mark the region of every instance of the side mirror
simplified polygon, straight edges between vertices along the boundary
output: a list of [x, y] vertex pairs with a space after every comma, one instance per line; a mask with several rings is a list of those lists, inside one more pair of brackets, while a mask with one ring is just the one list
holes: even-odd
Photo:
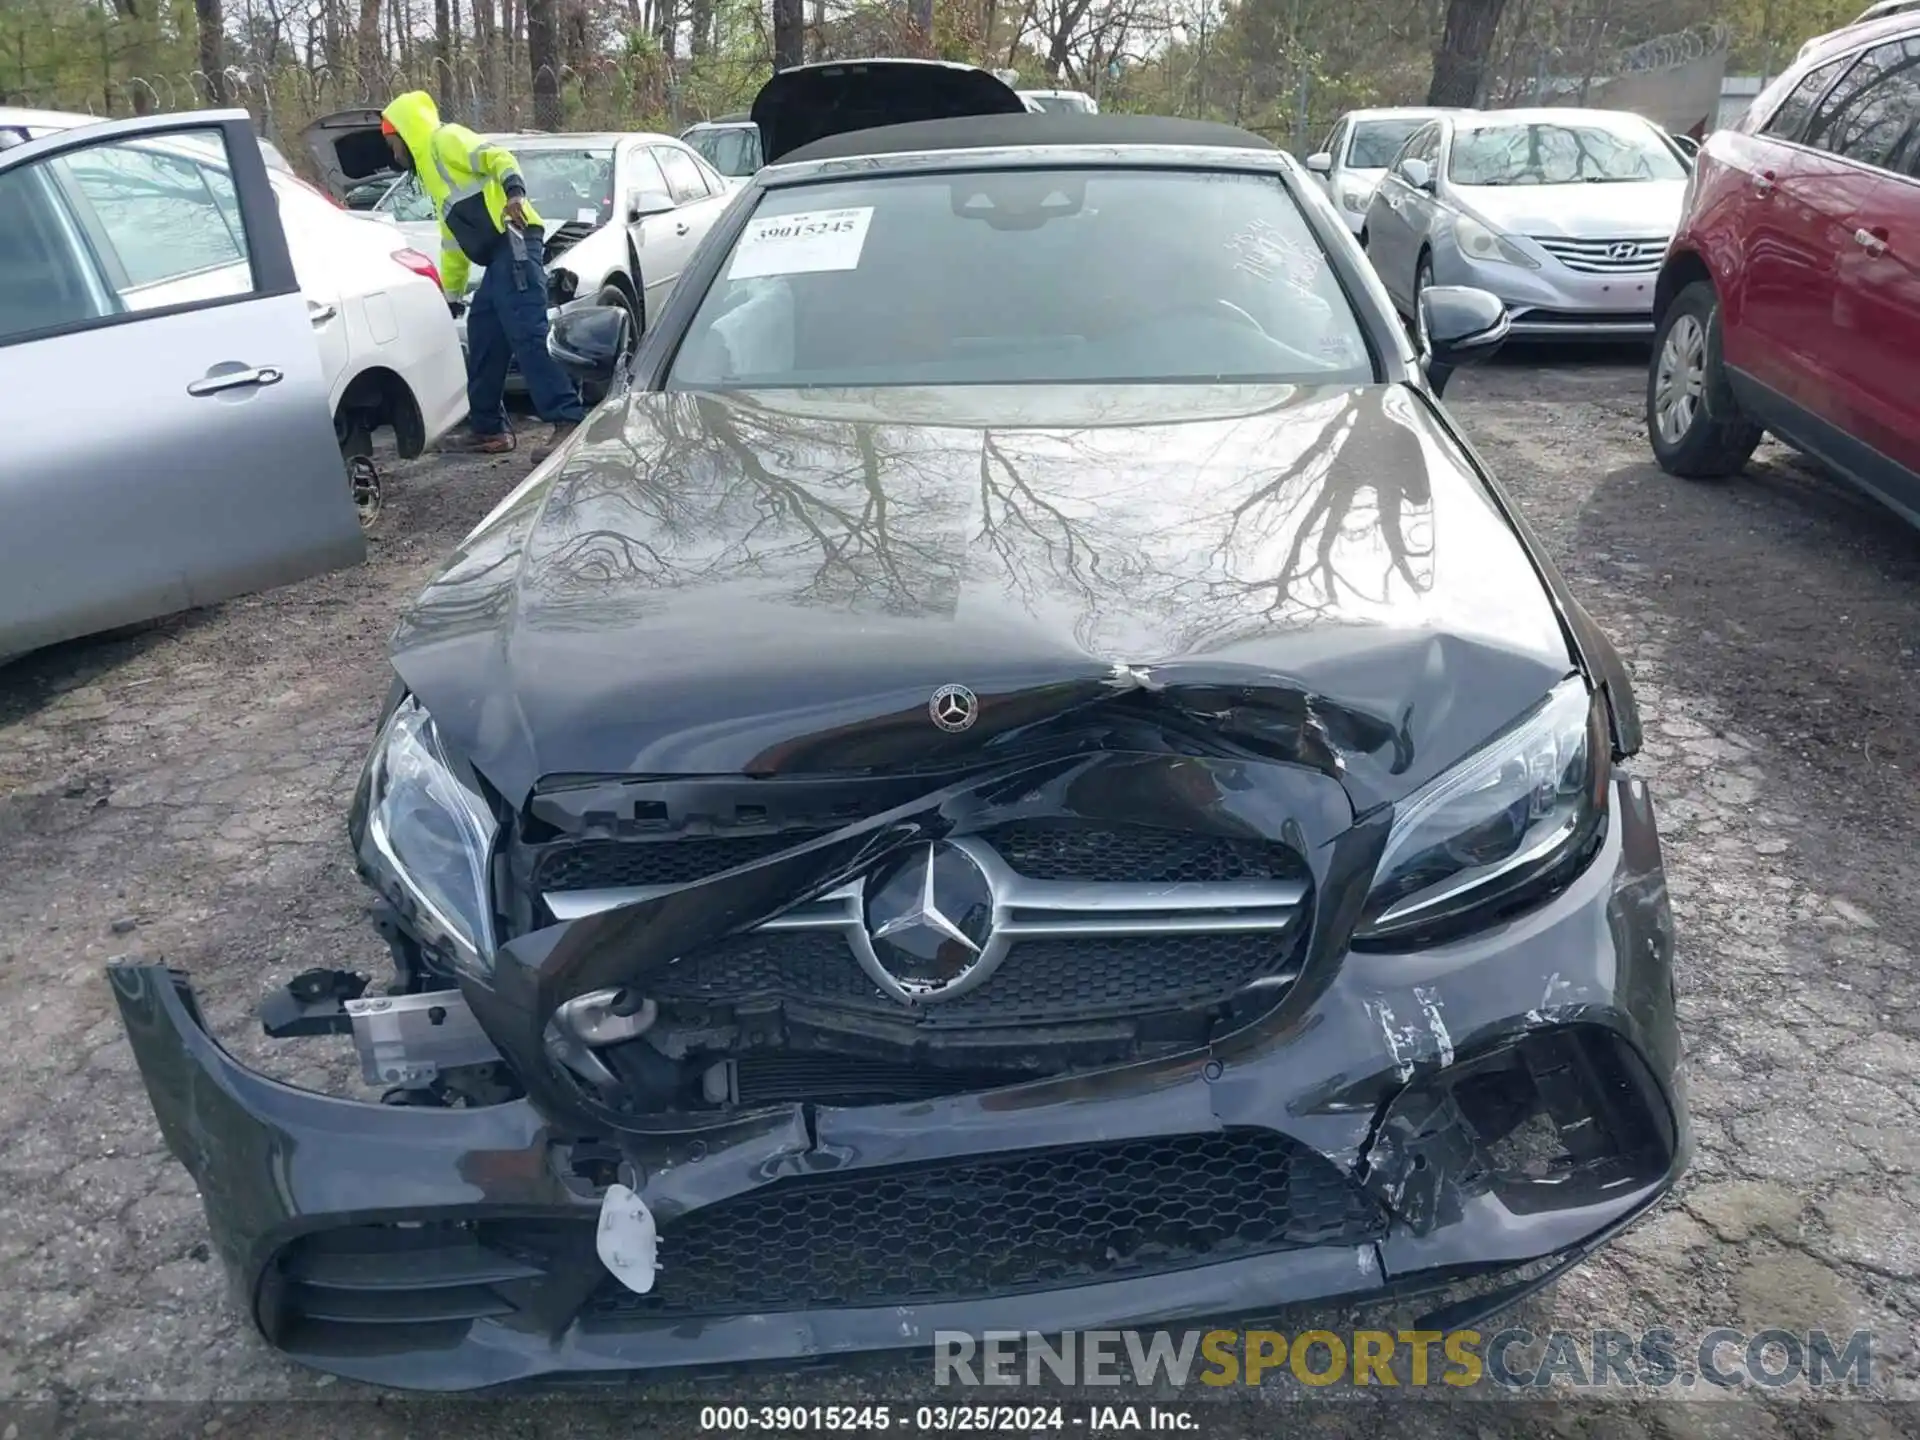
[[623, 307], [593, 305], [563, 310], [553, 319], [548, 348], [554, 359], [577, 381], [597, 387], [611, 386], [632, 342], [630, 317]]
[[1431, 192], [1434, 187], [1434, 180], [1428, 163], [1420, 159], [1409, 157], [1401, 161], [1397, 168], [1398, 173], [1405, 183], [1417, 190]]
[[1324, 176], [1330, 174], [1332, 167], [1332, 155], [1328, 152], [1317, 152], [1307, 157], [1305, 163], [1308, 170], [1313, 173]]
[[1454, 370], [1485, 361], [1499, 349], [1509, 334], [1510, 318], [1504, 303], [1490, 292], [1473, 287], [1429, 286], [1420, 294], [1421, 329], [1429, 347], [1429, 354], [1423, 357], [1429, 384], [1436, 397], [1441, 395]]
[[659, 191], [637, 190], [629, 194], [627, 206], [627, 223], [636, 223], [647, 218], [669, 212], [677, 208], [676, 203], [669, 194]]

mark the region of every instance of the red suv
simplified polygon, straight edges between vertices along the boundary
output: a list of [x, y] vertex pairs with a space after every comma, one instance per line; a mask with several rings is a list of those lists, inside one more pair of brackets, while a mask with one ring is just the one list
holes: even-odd
[[1920, 12], [1895, 15], [1825, 37], [1761, 94], [1738, 124], [1711, 137], [1698, 157], [1678, 229], [1657, 282], [1655, 355], [1649, 374], [1646, 415], [1654, 456], [1670, 474], [1719, 477], [1741, 469], [1765, 431], [1818, 458], [1920, 526]]

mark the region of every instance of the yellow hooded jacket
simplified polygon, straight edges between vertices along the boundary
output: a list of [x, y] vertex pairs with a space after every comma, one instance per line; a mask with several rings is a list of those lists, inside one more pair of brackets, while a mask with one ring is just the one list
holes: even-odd
[[471, 263], [485, 264], [505, 234], [504, 211], [509, 198], [521, 197], [528, 226], [544, 225], [526, 198], [526, 187], [513, 154], [461, 125], [442, 122], [432, 97], [422, 90], [399, 95], [381, 112], [411, 151], [417, 177], [438, 210], [441, 234], [440, 274], [444, 291], [455, 298], [465, 294]]

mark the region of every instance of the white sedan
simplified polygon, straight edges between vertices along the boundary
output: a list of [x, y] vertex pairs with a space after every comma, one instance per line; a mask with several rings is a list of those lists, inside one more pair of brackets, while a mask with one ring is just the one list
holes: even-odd
[[[664, 134], [610, 133], [493, 134], [486, 137], [510, 150], [519, 163], [533, 206], [548, 224], [545, 244], [551, 312], [575, 300], [625, 309], [635, 340], [665, 305], [681, 272], [738, 188], [688, 145]], [[385, 143], [378, 134], [379, 112], [365, 109], [323, 117], [302, 133], [326, 183], [337, 194], [345, 194], [370, 164], [384, 163]], [[436, 209], [415, 175], [406, 175], [357, 218], [390, 222], [414, 249], [437, 255], [441, 241]], [[509, 389], [524, 386], [516, 364], [509, 370]], [[477, 268], [469, 278], [469, 296], [481, 278]]]
[[[290, 172], [281, 161], [267, 171], [326, 377], [337, 439], [348, 458], [369, 456], [375, 432], [389, 428], [402, 458], [419, 455], [466, 416], [465, 369], [458, 337], [431, 261], [386, 227], [368, 226]], [[98, 192], [94, 205], [133, 204], [119, 197], [170, 191], [222, 194], [231, 190], [225, 155], [187, 138], [166, 138], [88, 152], [74, 163]], [[151, 309], [218, 293], [248, 262], [235, 239], [181, 228], [176, 233], [147, 229], [153, 273], [171, 277], [155, 285], [134, 285], [125, 297], [134, 308]], [[99, 123], [89, 115], [0, 110], [0, 130], [15, 120], [32, 135]], [[378, 493], [360, 490], [369, 510]], [[131, 268], [143, 263], [137, 252], [126, 260]]]

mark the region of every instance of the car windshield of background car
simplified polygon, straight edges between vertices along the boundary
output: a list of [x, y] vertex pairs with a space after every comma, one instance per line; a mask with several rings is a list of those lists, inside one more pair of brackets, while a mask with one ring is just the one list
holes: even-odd
[[1493, 126], [1458, 131], [1454, 139], [1448, 173], [1452, 183], [1462, 186], [1509, 186], [1685, 180], [1688, 172], [1673, 151], [1653, 132], [1591, 124], [1557, 122]]
[[757, 130], [735, 128], [694, 132], [686, 141], [724, 176], [735, 178], [752, 176], [761, 166]]
[[1426, 122], [1422, 119], [1399, 120], [1362, 122], [1357, 124], [1345, 163], [1346, 168], [1368, 170], [1386, 170], [1409, 137]]
[[611, 149], [528, 148], [514, 150], [532, 205], [544, 221], [549, 232], [569, 223], [604, 224], [613, 214], [614, 157]]
[[1297, 203], [1276, 175], [1190, 170], [1012, 170], [859, 179], [781, 189], [765, 194], [701, 303], [671, 366], [671, 388], [749, 388], [985, 384], [1368, 382], [1376, 377], [1360, 323]]

